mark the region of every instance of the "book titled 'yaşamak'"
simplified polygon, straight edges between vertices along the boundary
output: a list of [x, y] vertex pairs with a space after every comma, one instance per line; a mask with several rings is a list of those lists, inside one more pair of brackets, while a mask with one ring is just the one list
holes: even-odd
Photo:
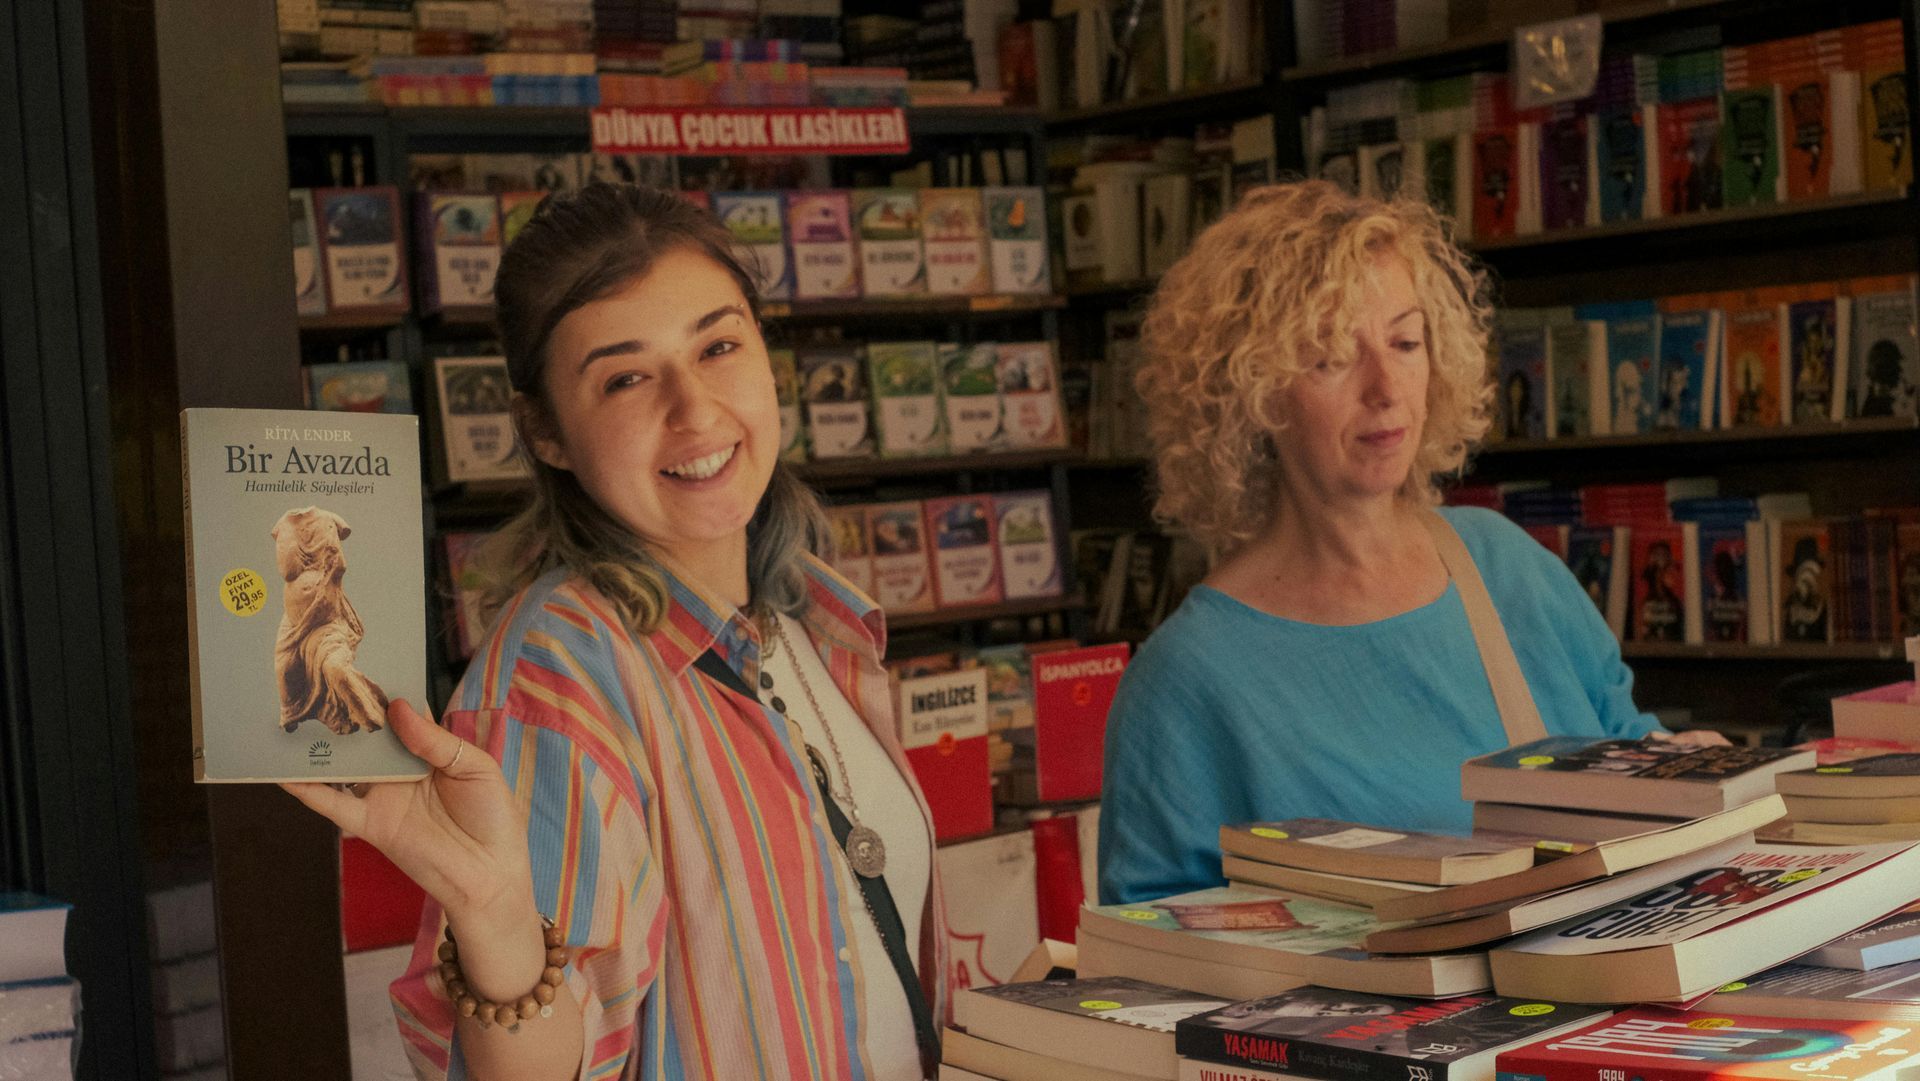
[[1429, 1001], [1307, 986], [1201, 1013], [1176, 1022], [1176, 1051], [1182, 1057], [1333, 1081], [1403, 1081], [1410, 1077], [1425, 1077], [1432, 1081], [1494, 1081], [1494, 1056], [1501, 1050], [1549, 1037], [1606, 1016], [1605, 1008], [1481, 994]]
[[387, 703], [401, 698], [424, 708], [427, 700], [421, 488], [417, 419], [411, 415], [343, 414], [288, 410], [187, 409], [182, 415], [195, 780], [202, 782], [327, 781], [332, 783], [419, 778], [427, 766], [407, 752], [386, 722]]

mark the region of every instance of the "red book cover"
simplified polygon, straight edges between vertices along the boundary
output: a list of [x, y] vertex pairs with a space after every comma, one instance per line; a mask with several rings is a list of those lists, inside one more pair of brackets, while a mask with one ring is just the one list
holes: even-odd
[[900, 681], [897, 692], [897, 713], [903, 749], [930, 808], [937, 842], [987, 833], [993, 829], [992, 787], [988, 743], [987, 672], [980, 667]]
[[1559, 524], [1533, 524], [1524, 526], [1523, 530], [1564, 562], [1567, 557], [1568, 526]]
[[341, 914], [346, 953], [407, 944], [414, 940], [425, 897], [425, 892], [368, 842], [350, 835], [341, 840]]
[[1071, 943], [1076, 941], [1078, 912], [1085, 898], [1081, 867], [1078, 815], [1067, 814], [1036, 820], [1031, 824], [1036, 872], [1036, 898], [1040, 938]]
[[1684, 571], [1684, 532], [1679, 526], [1635, 525], [1631, 532], [1631, 638], [1635, 641], [1683, 642], [1685, 638], [1687, 596]]
[[1663, 212], [1670, 216], [1717, 208], [1721, 205], [1720, 140], [1720, 104], [1717, 98], [1703, 98], [1690, 101], [1663, 103], [1658, 106], [1658, 128]]
[[1476, 132], [1473, 137], [1473, 228], [1476, 236], [1482, 238], [1507, 237], [1515, 234], [1519, 186], [1516, 132], [1511, 128]]
[[1816, 1078], [1826, 1081], [1892, 1081], [1910, 1071], [1920, 1052], [1920, 1030], [1911, 1022], [1754, 1017], [1703, 1010], [1690, 1012], [1654, 1007], [1633, 1007], [1592, 1025], [1498, 1054], [1495, 1065], [1500, 1077], [1533, 1081], [1694, 1081], [1739, 1078], [1773, 1081]]
[[1038, 654], [1031, 659], [1035, 698], [1035, 765], [1038, 797], [1047, 802], [1099, 798], [1107, 714], [1130, 653], [1125, 642]]

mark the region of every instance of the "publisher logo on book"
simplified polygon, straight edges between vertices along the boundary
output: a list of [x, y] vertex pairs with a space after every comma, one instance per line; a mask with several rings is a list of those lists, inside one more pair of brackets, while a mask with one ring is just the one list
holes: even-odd
[[332, 751], [330, 743], [323, 739], [314, 741], [307, 749], [307, 755], [310, 767], [315, 768], [330, 768]]

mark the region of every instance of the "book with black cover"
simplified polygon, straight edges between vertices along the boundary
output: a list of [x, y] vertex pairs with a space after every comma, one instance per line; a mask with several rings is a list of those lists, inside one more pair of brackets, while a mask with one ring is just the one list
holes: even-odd
[[1173, 1078], [1177, 1070], [1174, 1047], [1174, 1025], [1179, 1018], [1229, 1005], [1222, 999], [1124, 977], [1052, 980], [962, 989], [954, 999], [955, 1022], [969, 1034], [1009, 1046], [1074, 1062], [1155, 1077]]
[[1329, 1081], [1403, 1081], [1410, 1076], [1424, 1076], [1430, 1081], [1493, 1081], [1493, 1056], [1502, 1049], [1548, 1037], [1598, 1019], [1611, 1012], [1597, 1007], [1486, 995], [1429, 1000], [1382, 996], [1308, 986], [1194, 1015], [1176, 1022], [1176, 1049], [1180, 1057], [1268, 1069]]
[[1578, 737], [1550, 737], [1470, 760], [1462, 768], [1462, 795], [1468, 799], [1622, 812], [1694, 816], [1712, 814], [1773, 793], [1776, 774], [1814, 766], [1814, 752], [1795, 749], [1723, 746], [1699, 747], [1660, 740], [1595, 740]]

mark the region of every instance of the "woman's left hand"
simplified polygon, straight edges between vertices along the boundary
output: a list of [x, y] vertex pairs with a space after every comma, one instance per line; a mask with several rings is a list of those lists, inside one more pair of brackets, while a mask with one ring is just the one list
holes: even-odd
[[1691, 729], [1680, 732], [1670, 733], [1657, 731], [1650, 733], [1650, 737], [1657, 740], [1695, 747], [1720, 746], [1729, 746], [1730, 742], [1723, 734], [1709, 729]]

